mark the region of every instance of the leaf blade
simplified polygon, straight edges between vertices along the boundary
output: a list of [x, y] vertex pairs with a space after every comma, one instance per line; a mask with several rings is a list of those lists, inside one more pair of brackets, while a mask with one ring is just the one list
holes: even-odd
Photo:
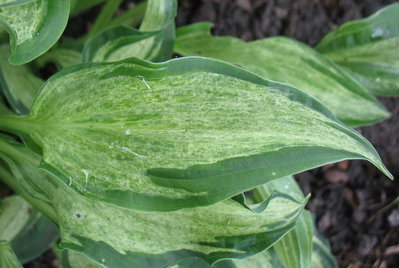
[[338, 66], [311, 48], [297, 41], [283, 37], [268, 38], [247, 43], [232, 37], [213, 37], [210, 33], [211, 23], [198, 23], [178, 29], [175, 47], [175, 52], [184, 56], [203, 56], [215, 58], [239, 65], [269, 79], [290, 84], [316, 98], [332, 111], [336, 117], [348, 125], [355, 126], [372, 124], [386, 118], [390, 115], [383, 106], [372, 96], [354, 79]]
[[29, 67], [24, 65], [20, 66], [11, 65], [8, 61], [8, 59], [10, 52], [8, 45], [2, 45], [0, 48], [0, 88], [4, 94], [9, 103], [15, 111], [19, 114], [27, 114], [32, 103], [37, 93], [44, 82], [43, 80], [33, 74], [29, 68]]
[[16, 256], [9, 243], [5, 241], [0, 241], [0, 263], [1, 267], [19, 268], [23, 268], [21, 264]]
[[[36, 0], [16, 1], [6, 0], [4, 4], [0, 5], [0, 24], [9, 32], [11, 41], [12, 53], [9, 60], [13, 64], [23, 64], [28, 62], [43, 54], [58, 40], [66, 26], [69, 13], [69, 0]], [[37, 10], [37, 12], [32, 12], [32, 10]]]
[[147, 5], [144, 17], [139, 30], [125, 26], [115, 26], [104, 30], [96, 35], [86, 43], [83, 52], [83, 58], [84, 62], [112, 62], [121, 60], [132, 57], [158, 62], [170, 59], [173, 49], [173, 45], [175, 37], [175, 32], [174, 19], [176, 15], [177, 5], [177, 0], [164, 0], [160, 1], [150, 0]]
[[[29, 143], [29, 137], [43, 148], [44, 167], [66, 183], [72, 180], [71, 188], [84, 195], [123, 206], [146, 210], [173, 210], [193, 206], [205, 206], [230, 197], [271, 180], [324, 164], [344, 159], [368, 159], [390, 176], [373, 147], [360, 135], [337, 121], [320, 103], [292, 87], [270, 81], [231, 65], [214, 60], [201, 58], [185, 58], [158, 64], [153, 64], [134, 59], [118, 63], [84, 65], [72, 67], [60, 73], [47, 82], [34, 104], [29, 117], [3, 118], [0, 122], [5, 127], [18, 127]], [[97, 102], [91, 102], [93, 94], [97, 97]], [[69, 96], [67, 102], [63, 97], [65, 93]]]
[[399, 4], [395, 3], [384, 8], [367, 18], [353, 21], [344, 24], [337, 29], [327, 34], [315, 48], [323, 54], [348, 70], [369, 90], [375, 94], [385, 96], [394, 96], [399, 94], [399, 57], [397, 51], [399, 40], [399, 29], [398, 31], [399, 20], [397, 15], [399, 11]]
[[[106, 267], [127, 267], [133, 265], [141, 266], [150, 265], [172, 265], [193, 257], [202, 259], [211, 264], [223, 258], [240, 257], [250, 256], [271, 246], [282, 236], [291, 229], [303, 209], [304, 203], [298, 202], [286, 195], [277, 193], [264, 204], [265, 210], [258, 213], [249, 210], [233, 200], [227, 200], [211, 206], [202, 208], [193, 208], [170, 212], [146, 212], [126, 209], [99, 201], [89, 199], [74, 192], [65, 185], [47, 173], [37, 168], [41, 158], [20, 145], [11, 143], [0, 139], [1, 149], [1, 157], [8, 163], [18, 182], [25, 189], [26, 193], [43, 202], [43, 195], [56, 212], [55, 219], [60, 226], [62, 239], [61, 248], [73, 250], [83, 253]], [[280, 213], [283, 206], [284, 212]]]
[[[285, 236], [277, 243], [273, 247], [274, 250], [284, 266], [287, 268], [306, 268], [311, 266], [313, 246], [314, 226], [312, 217], [309, 211], [305, 210], [298, 219], [296, 226]], [[298, 200], [304, 198], [303, 194], [301, 190], [293, 177], [289, 176], [272, 181], [253, 190], [254, 194], [254, 198], [258, 201], [261, 201], [269, 197], [272, 192], [276, 190], [283, 192], [288, 193]]]

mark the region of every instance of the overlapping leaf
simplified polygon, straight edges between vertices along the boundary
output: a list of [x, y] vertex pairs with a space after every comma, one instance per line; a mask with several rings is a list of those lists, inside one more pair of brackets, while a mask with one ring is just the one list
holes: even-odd
[[47, 212], [51, 211], [49, 216], [55, 219], [60, 227], [62, 240], [60, 247], [84, 253], [106, 267], [157, 267], [171, 265], [194, 258], [200, 258], [210, 264], [224, 258], [244, 257], [252, 255], [270, 247], [293, 227], [304, 206], [303, 202], [298, 202], [287, 195], [276, 193], [262, 205], [264, 210], [256, 213], [233, 200], [227, 200], [208, 207], [184, 209], [172, 212], [146, 212], [126, 209], [79, 195], [47, 173], [38, 169], [41, 158], [20, 145], [0, 138], [0, 155], [9, 165], [15, 177], [19, 191], [23, 189], [23, 195], [31, 199], [30, 202]]
[[0, 240], [0, 267], [15, 268], [23, 268], [21, 264], [13, 251], [13, 250], [8, 242]]
[[112, 27], [101, 32], [90, 40], [85, 46], [83, 52], [83, 60], [87, 62], [111, 62], [125, 59], [131, 57], [137, 57], [143, 59], [154, 61], [161, 61], [169, 59], [172, 55], [175, 33], [174, 18], [176, 14], [177, 4], [177, 0], [149, 0], [147, 6], [145, 16], [139, 30], [124, 26], [120, 26]]
[[8, 45], [0, 45], [0, 90], [3, 92], [9, 103], [16, 112], [20, 114], [27, 114], [32, 103], [38, 91], [44, 82], [43, 80], [36, 76], [32, 73], [28, 66], [24, 65], [20, 66], [11, 65], [8, 61], [8, 58], [10, 54], [10, 50]]
[[324, 239], [317, 235], [316, 234], [313, 238], [313, 250], [311, 268], [337, 268], [338, 266], [334, 256], [332, 255], [327, 241], [324, 240]]
[[58, 232], [56, 227], [50, 220], [35, 209], [25, 200], [18, 196], [12, 196], [4, 199], [0, 207], [0, 240], [5, 240], [10, 242], [19, 260], [23, 263], [25, 263], [34, 259], [49, 249], [52, 244], [58, 239]]
[[327, 57], [331, 59], [352, 73], [367, 89], [376, 94], [386, 96], [399, 95], [399, 89], [399, 4], [397, 3], [382, 9], [373, 15], [367, 18], [346, 23], [335, 30], [326, 35], [316, 48]]
[[372, 96], [366, 91], [364, 87], [360, 84], [346, 72], [311, 48], [294, 40], [282, 37], [269, 38], [248, 43], [232, 37], [213, 37], [210, 33], [211, 23], [199, 23], [184, 27], [178, 30], [175, 51], [180, 54], [186, 56], [194, 55], [210, 57], [219, 59], [242, 66], [266, 78], [290, 84], [316, 98], [332, 111], [336, 117], [348, 125], [355, 126], [372, 124], [386, 118], [390, 115], [383, 106]]
[[[312, 216], [309, 211], [304, 211], [299, 218], [295, 227], [277, 243], [273, 247], [275, 251], [285, 268], [307, 268], [311, 266], [313, 246], [313, 231], [314, 229]], [[291, 176], [272, 181], [253, 190], [254, 196], [257, 200], [262, 201], [269, 197], [275, 190], [289, 194], [298, 200], [302, 200], [304, 197], [302, 192], [295, 180], [292, 176]]]
[[67, 23], [69, 12], [69, 0], [0, 0], [0, 24], [9, 32], [10, 36], [12, 51], [10, 62], [14, 64], [24, 64], [36, 58], [48, 50], [58, 39], [61, 35]]
[[356, 132], [337, 121], [319, 102], [300, 91], [289, 86], [270, 81], [232, 65], [211, 59], [197, 58], [184, 58], [158, 64], [154, 64], [134, 59], [117, 63], [88, 64], [72, 67], [61, 72], [48, 81], [35, 101], [29, 117], [0, 117], [0, 127], [19, 133], [30, 146], [40, 153], [37, 144], [43, 149], [44, 167], [76, 191], [84, 195], [134, 209], [170, 211], [187, 207], [210, 205], [274, 179], [282, 177], [324, 164], [345, 159], [367, 159], [391, 177], [371, 144]]
[[75, 40], [71, 39], [65, 39], [55, 47], [54, 47], [42, 56], [37, 59], [36, 62], [42, 68], [46, 63], [51, 63], [49, 62], [55, 63], [56, 67], [59, 69], [65, 68], [74, 65], [78, 64], [82, 62], [82, 55], [81, 57], [82, 45]]

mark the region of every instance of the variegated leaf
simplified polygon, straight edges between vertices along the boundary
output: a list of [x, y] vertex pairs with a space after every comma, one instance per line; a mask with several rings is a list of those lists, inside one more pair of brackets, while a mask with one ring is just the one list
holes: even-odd
[[132, 57], [137, 57], [143, 59], [154, 61], [161, 61], [169, 59], [172, 55], [175, 33], [174, 18], [176, 14], [177, 4], [177, 0], [149, 0], [147, 6], [144, 18], [139, 30], [134, 29], [126, 26], [118, 26], [109, 28], [101, 32], [92, 38], [85, 46], [83, 52], [83, 60], [86, 62], [112, 62], [121, 60]]
[[12, 52], [10, 59], [11, 64], [23, 64], [28, 62], [43, 54], [58, 40], [66, 26], [69, 13], [69, 0], [0, 0], [0, 25], [4, 27], [9, 33], [11, 42]]
[[[299, 218], [295, 227], [277, 243], [273, 246], [274, 250], [283, 264], [285, 268], [307, 268], [311, 266], [313, 243], [313, 234], [314, 226], [312, 217], [310, 211], [304, 211]], [[302, 192], [295, 180], [292, 176], [289, 176], [272, 181], [253, 190], [254, 198], [259, 202], [260, 202], [268, 198], [275, 190], [289, 194], [298, 200], [302, 200], [304, 197]]]
[[31, 105], [33, 102], [34, 98], [42, 85], [43, 85], [44, 81], [32, 73], [28, 66], [24, 65], [19, 66], [13, 65], [8, 62], [8, 58], [10, 54], [10, 49], [8, 45], [0, 45], [0, 89], [4, 94], [12, 108], [19, 114], [27, 114]]
[[154, 64], [135, 59], [117, 63], [110, 63], [79, 65], [64, 70], [53, 77], [46, 83], [33, 105], [29, 116], [0, 116], [0, 127], [20, 134], [32, 149], [40, 153], [39, 145], [42, 149], [44, 162], [42, 166], [80, 194], [129, 208], [166, 211], [212, 204], [272, 180], [331, 162], [347, 159], [366, 159], [390, 176], [371, 144], [358, 133], [339, 122], [316, 100], [290, 86], [270, 81], [237, 67], [216, 60], [200, 58], [184, 58], [158, 64]]
[[348, 22], [326, 35], [316, 48], [324, 55], [351, 72], [365, 87], [373, 93], [384, 96], [390, 96], [399, 95], [399, 3], [391, 5], [364, 19]]
[[290, 84], [316, 98], [332, 111], [336, 117], [348, 125], [355, 126], [372, 124], [389, 117], [389, 113], [374, 97], [367, 92], [365, 88], [340, 67], [329, 60], [310, 47], [295, 40], [284, 37], [278, 37], [268, 38], [247, 43], [236, 38], [230, 37], [215, 37], [210, 34], [211, 23], [199, 23], [180, 28], [177, 32], [177, 39], [174, 50], [179, 54], [186, 56], [205, 56], [219, 59], [242, 66], [266, 78]]
[[176, 264], [191, 258], [200, 258], [209, 264], [225, 258], [244, 258], [269, 248], [292, 228], [303, 209], [304, 201], [299, 202], [286, 195], [277, 192], [262, 205], [263, 210], [257, 213], [230, 199], [207, 207], [184, 209], [172, 212], [147, 212], [127, 209], [100, 201], [89, 199], [73, 191], [51, 175], [37, 168], [41, 159], [22, 145], [2, 138], [0, 142], [0, 157], [8, 163], [15, 177], [10, 180], [2, 178], [8, 184], [56, 221], [61, 231], [61, 249], [68, 249], [80, 252], [106, 267], [158, 267]]

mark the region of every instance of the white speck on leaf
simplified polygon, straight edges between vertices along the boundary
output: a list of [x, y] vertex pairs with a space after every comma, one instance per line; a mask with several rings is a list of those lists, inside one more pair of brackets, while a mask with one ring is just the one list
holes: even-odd
[[126, 135], [129, 135], [133, 132], [129, 129], [127, 129], [125, 132]]
[[376, 29], [372, 32], [371, 37], [374, 38], [380, 37], [384, 34], [384, 30], [383, 29], [379, 27], [379, 28]]
[[87, 187], [89, 175], [89, 171], [85, 169], [80, 170], [84, 173], [85, 177], [85, 189]]
[[146, 86], [148, 89], [152, 89], [151, 88], [145, 79], [144, 76], [143, 76], [139, 75], [141, 76], [137, 76], [141, 78], [143, 82]]
[[145, 156], [139, 154], [126, 147], [122, 146], [117, 147], [123, 151], [130, 153], [140, 158], [144, 158]]
[[272, 175], [275, 176], [277, 174], [274, 172], [272, 172]]

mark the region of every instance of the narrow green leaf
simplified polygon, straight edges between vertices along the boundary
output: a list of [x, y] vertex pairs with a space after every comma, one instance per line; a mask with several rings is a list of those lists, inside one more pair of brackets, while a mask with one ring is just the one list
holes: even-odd
[[0, 45], [0, 88], [3, 93], [14, 110], [19, 114], [27, 114], [32, 103], [37, 93], [44, 82], [43, 80], [36, 76], [32, 73], [28, 66], [24, 65], [18, 66], [12, 65], [8, 62], [8, 58], [10, 54], [10, 49], [8, 45]]
[[139, 31], [125, 26], [118, 26], [109, 28], [101, 32], [86, 43], [83, 53], [83, 57], [84, 61], [101, 62], [110, 62], [122, 60], [131, 57], [135, 57], [152, 61], [163, 61], [169, 59], [172, 55], [175, 33], [174, 18], [176, 14], [177, 4], [177, 0], [149, 0], [143, 21], [140, 27]]
[[108, 0], [83, 0], [85, 1], [79, 0], [72, 0], [71, 3], [72, 10], [71, 11], [71, 16], [74, 16], [89, 9], [106, 1]]
[[9, 268], [23, 268], [21, 264], [15, 254], [9, 243], [5, 241], [1, 241], [0, 239], [0, 267]]
[[129, 208], [167, 211], [188, 207], [209, 205], [275, 179], [328, 163], [346, 159], [364, 159], [371, 162], [391, 177], [371, 144], [358, 133], [339, 122], [316, 100], [290, 86], [267, 80], [235, 66], [215, 60], [195, 57], [172, 60], [164, 63], [155, 64], [133, 59], [117, 63], [103, 63], [80, 65], [65, 69], [47, 81], [33, 105], [29, 116], [0, 117], [0, 128], [18, 132], [30, 146], [40, 153], [39, 145], [43, 151], [43, 167], [81, 194]]
[[[314, 231], [313, 220], [310, 211], [304, 211], [298, 219], [297, 223], [293, 229], [277, 243], [273, 247], [276, 253], [284, 265], [285, 268], [308, 268], [311, 264], [313, 244], [313, 229]], [[295, 180], [292, 176], [289, 176], [272, 181], [253, 190], [255, 199], [259, 202], [267, 198], [276, 190], [282, 192], [288, 193], [298, 200], [302, 200], [304, 197], [302, 192]]]
[[10, 36], [12, 51], [10, 62], [13, 64], [23, 64], [32, 60], [46, 52], [58, 40], [66, 26], [69, 13], [69, 0], [0, 0], [0, 24], [9, 32]]
[[335, 30], [326, 35], [316, 48], [327, 57], [331, 59], [351, 72], [367, 89], [376, 94], [386, 96], [399, 95], [399, 55], [398, 51], [399, 45], [399, 2], [388, 6], [367, 18], [346, 23]]
[[334, 256], [332, 255], [327, 241], [324, 241], [324, 239], [318, 235], [313, 236], [313, 246], [312, 263], [310, 267], [313, 268], [338, 268], [338, 265]]
[[316, 98], [332, 111], [336, 117], [348, 125], [355, 126], [373, 124], [386, 118], [390, 115], [383, 106], [359, 83], [346, 72], [331, 61], [325, 58], [315, 50], [297, 41], [283, 37], [274, 37], [247, 43], [232, 37], [213, 37], [210, 33], [211, 23], [199, 23], [180, 28], [177, 33], [177, 39], [174, 50], [179, 54], [186, 56], [193, 55], [217, 58], [246, 68], [266, 78], [290, 84]]
[[40, 162], [40, 157], [28, 150], [23, 146], [0, 139], [0, 156], [9, 164], [17, 182], [23, 187], [28, 195], [33, 196], [41, 202], [45, 201], [53, 207], [56, 214], [55, 218], [61, 230], [61, 249], [68, 249], [80, 252], [88, 256], [107, 267], [156, 267], [173, 265], [189, 258], [196, 257], [200, 258], [211, 264], [221, 259], [228, 258], [243, 258], [260, 252], [270, 247], [293, 227], [304, 206], [303, 200], [299, 202], [284, 194], [276, 193], [263, 204], [264, 210], [259, 213], [253, 211], [230, 199], [207, 207], [193, 208], [170, 212], [146, 212], [122, 208], [100, 201], [89, 199], [73, 191], [67, 186], [49, 174], [37, 168]]
[[122, 0], [108, 0], [102, 8], [100, 13], [96, 19], [87, 37], [88, 38], [90, 38], [108, 26], [107, 24], [110, 22], [115, 12], [121, 4]]
[[109, 27], [121, 25], [134, 27], [138, 26], [143, 19], [144, 17], [145, 11], [147, 7], [147, 1], [143, 1], [134, 6], [133, 8], [129, 9], [118, 15], [109, 23]]
[[11, 115], [12, 113], [8, 108], [2, 95], [0, 93], [0, 115]]

